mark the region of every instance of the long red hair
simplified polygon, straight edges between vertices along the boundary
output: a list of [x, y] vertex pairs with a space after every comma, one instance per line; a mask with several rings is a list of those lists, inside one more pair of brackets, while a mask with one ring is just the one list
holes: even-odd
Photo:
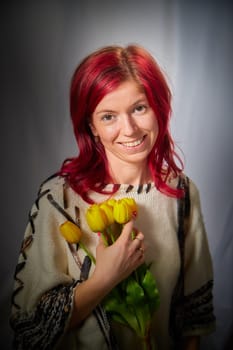
[[[175, 151], [174, 143], [171, 137], [169, 129], [169, 124], [171, 113], [171, 93], [163, 73], [153, 57], [142, 47], [135, 45], [130, 45], [126, 47], [114, 46], [108, 46], [100, 49], [87, 56], [79, 65], [75, 71], [71, 82], [70, 97], [70, 110], [74, 132], [78, 146], [79, 152], [77, 157], [65, 160], [59, 174], [66, 177], [71, 187], [85, 200], [90, 203], [92, 202], [88, 195], [92, 190], [101, 193], [105, 193], [104, 188], [105, 184], [113, 182], [109, 172], [108, 164], [104, 148], [100, 142], [96, 143], [90, 128], [91, 117], [96, 107], [103, 97], [114, 90], [123, 82], [134, 79], [144, 90], [150, 105], [154, 112], [158, 122], [159, 130], [156, 142], [148, 158], [148, 165], [156, 187], [162, 192], [168, 195], [178, 197], [182, 194], [180, 191], [169, 186], [167, 181], [170, 176], [176, 176], [183, 170], [183, 165], [181, 160]], [[111, 193], [114, 193], [117, 189], [116, 185]], [[178, 159], [179, 167], [176, 161]]]

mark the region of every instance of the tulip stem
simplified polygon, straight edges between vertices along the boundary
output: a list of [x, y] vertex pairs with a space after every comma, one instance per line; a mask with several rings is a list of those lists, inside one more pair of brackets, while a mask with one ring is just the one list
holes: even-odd
[[115, 242], [115, 238], [112, 230], [110, 226], [108, 227], [107, 228], [107, 232], [110, 236], [112, 244], [113, 243]]
[[89, 257], [94, 264], [96, 264], [96, 260], [93, 255], [92, 255], [81, 241], [79, 243], [80, 248], [84, 250], [85, 252]]
[[105, 246], [108, 246], [108, 242], [104, 233], [101, 233], [101, 238], [103, 239]]
[[136, 238], [136, 234], [134, 230], [132, 230], [131, 235], [132, 240], [134, 240]]

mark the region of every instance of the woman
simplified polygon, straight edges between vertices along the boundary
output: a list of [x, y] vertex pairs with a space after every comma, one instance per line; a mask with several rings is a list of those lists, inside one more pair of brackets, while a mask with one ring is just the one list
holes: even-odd
[[[51, 348], [66, 349], [141, 349], [138, 340], [130, 330], [107, 319], [101, 303], [111, 290], [144, 262], [152, 262], [151, 271], [156, 279], [160, 295], [160, 305], [153, 320], [152, 334], [159, 349], [198, 349], [200, 336], [213, 331], [215, 319], [213, 315], [212, 296], [213, 279], [211, 258], [201, 212], [198, 192], [193, 182], [187, 179], [182, 172], [182, 163], [176, 153], [169, 129], [169, 122], [171, 111], [171, 93], [159, 66], [147, 51], [135, 44], [124, 48], [116, 46], [105, 47], [91, 54], [82, 61], [74, 73], [71, 86], [70, 108], [74, 131], [80, 155], [64, 162], [60, 171], [41, 185], [37, 199], [31, 210], [18, 264], [16, 269], [11, 324], [15, 333], [14, 345], [20, 349], [46, 349]], [[111, 197], [117, 199], [131, 196], [139, 206], [139, 213], [136, 219], [128, 221], [116, 242], [110, 246], [105, 245], [102, 238], [92, 232], [87, 224], [85, 214], [90, 204], [101, 202]], [[96, 259], [96, 264], [90, 264], [81, 248], [74, 252], [74, 247], [68, 244], [59, 232], [59, 228], [67, 218], [77, 223], [83, 233], [83, 242]], [[134, 228], [137, 239], [132, 240], [131, 233]]]

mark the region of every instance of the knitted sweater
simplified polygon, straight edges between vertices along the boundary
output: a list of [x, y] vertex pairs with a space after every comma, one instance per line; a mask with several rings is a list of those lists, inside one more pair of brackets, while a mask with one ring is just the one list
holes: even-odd
[[[70, 331], [67, 330], [73, 306], [73, 289], [80, 280], [80, 274], [86, 273], [85, 254], [82, 250], [68, 244], [59, 232], [59, 226], [71, 217], [80, 226], [83, 233], [82, 240], [94, 256], [99, 237], [90, 231], [85, 219], [85, 212], [89, 205], [67, 185], [64, 179], [59, 177], [53, 177], [41, 185], [37, 198], [31, 210], [15, 274], [15, 288], [13, 294], [11, 324], [15, 334], [14, 342], [17, 349], [59, 349], [80, 350], [87, 349], [100, 350], [117, 348], [116, 341], [120, 350], [140, 349], [140, 345], [132, 332], [126, 327], [110, 324], [101, 306], [97, 307], [78, 329]], [[134, 226], [144, 233], [146, 247], [146, 262], [152, 262], [151, 270], [156, 278], [161, 301], [153, 322], [153, 332], [159, 350], [167, 350], [172, 348], [175, 327], [181, 324], [180, 331], [184, 335], [202, 335], [213, 331], [215, 321], [213, 316], [212, 295], [213, 275], [211, 258], [201, 211], [198, 189], [190, 179], [190, 209], [188, 229], [183, 238], [184, 254], [182, 259], [180, 240], [178, 233], [177, 199], [164, 195], [152, 184], [138, 186], [121, 185], [113, 198], [133, 197], [140, 210]], [[107, 199], [106, 195], [92, 193], [92, 198], [97, 202]], [[183, 296], [178, 295], [177, 286], [182, 279], [184, 290]], [[93, 272], [94, 266], [92, 265], [89, 272], [89, 277]]]

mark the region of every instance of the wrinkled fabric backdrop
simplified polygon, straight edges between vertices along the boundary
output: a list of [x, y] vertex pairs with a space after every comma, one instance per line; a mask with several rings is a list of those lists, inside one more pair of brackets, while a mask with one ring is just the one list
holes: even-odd
[[233, 99], [232, 92], [232, 59], [232, 1], [141, 0], [69, 1], [8, 1], [1, 5], [1, 98], [1, 239], [0, 340], [1, 349], [11, 349], [11, 334], [8, 322], [10, 299], [13, 286], [13, 276], [23, 235], [27, 222], [27, 215], [35, 198], [40, 183], [59, 168], [64, 159], [77, 154], [76, 144], [72, 132], [69, 113], [69, 87], [72, 74], [79, 61], [88, 53], [104, 45], [136, 43], [141, 44], [154, 55], [166, 74], [173, 93], [173, 117], [171, 126], [175, 141], [184, 153], [186, 172], [196, 183], [200, 191], [203, 211], [213, 260], [215, 276], [214, 295], [215, 310], [217, 318], [217, 332], [203, 340], [201, 349], [231, 349], [226, 345], [232, 333], [233, 311], [233, 286], [232, 279], [233, 253], [232, 230], [233, 225], [232, 166]]

